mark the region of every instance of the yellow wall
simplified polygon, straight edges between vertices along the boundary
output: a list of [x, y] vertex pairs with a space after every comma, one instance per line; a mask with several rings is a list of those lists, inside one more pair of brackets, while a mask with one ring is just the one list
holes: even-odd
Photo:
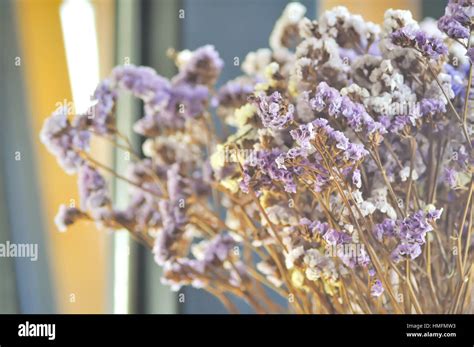
[[404, 9], [411, 10], [415, 19], [418, 19], [421, 12], [421, 0], [320, 0], [320, 10], [323, 11], [331, 8], [335, 6], [344, 6], [348, 8], [351, 13], [362, 15], [367, 20], [377, 23], [382, 23], [385, 11], [390, 8], [397, 9]]
[[[68, 176], [61, 170], [56, 161], [35, 136], [35, 148], [38, 167], [37, 169], [43, 201], [37, 202], [43, 206], [51, 250], [50, 259], [56, 290], [56, 302], [60, 312], [67, 313], [99, 313], [105, 310], [106, 281], [107, 237], [104, 232], [97, 231], [94, 225], [81, 224], [73, 227], [65, 233], [59, 233], [53, 222], [58, 206], [62, 203], [67, 203], [72, 199], [77, 199], [77, 191], [76, 176]], [[23, 0], [15, 2], [19, 29], [19, 39], [22, 50], [22, 64], [31, 117], [32, 134], [38, 134], [45, 118], [56, 108], [55, 104], [64, 100], [71, 100], [71, 94], [59, 14], [60, 0]], [[98, 26], [100, 42], [104, 43], [101, 47], [101, 72], [109, 69], [112, 55], [113, 1], [102, 0], [94, 2], [102, 19]], [[108, 154], [107, 150], [101, 149], [100, 157], [106, 158]]]

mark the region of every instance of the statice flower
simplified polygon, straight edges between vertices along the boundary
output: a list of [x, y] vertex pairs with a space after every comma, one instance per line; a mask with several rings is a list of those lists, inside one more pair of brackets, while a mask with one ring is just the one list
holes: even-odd
[[399, 29], [392, 33], [391, 36], [392, 42], [397, 45], [404, 47], [410, 47], [414, 48], [419, 51], [422, 55], [430, 59], [438, 59], [442, 56], [446, 55], [447, 51], [447, 48], [442, 41], [442, 40], [437, 37], [433, 37], [429, 36], [423, 31], [419, 29], [412, 27], [408, 26]]
[[161, 106], [166, 103], [169, 98], [170, 89], [171, 87], [169, 81], [156, 73], [152, 68], [130, 65], [125, 65], [114, 68], [111, 78], [118, 89], [128, 91], [138, 98], [142, 99], [147, 106], [152, 109], [157, 109]]
[[366, 49], [368, 50], [371, 44], [376, 40], [377, 36], [380, 32], [379, 26], [371, 22], [366, 21], [359, 15], [351, 14], [348, 9], [342, 6], [338, 6], [330, 10], [325, 12], [322, 16], [319, 22], [319, 31], [324, 38], [327, 36], [335, 39], [340, 47], [349, 48], [357, 50]]
[[295, 36], [297, 36], [298, 30], [298, 25], [299, 21], [303, 19], [306, 12], [306, 8], [302, 5], [298, 3], [294, 2], [289, 4], [285, 9], [281, 17], [278, 19], [270, 36], [269, 43], [271, 48], [276, 51], [281, 50], [286, 50], [291, 44]]
[[63, 232], [66, 231], [67, 227], [73, 224], [78, 220], [82, 218], [85, 218], [85, 214], [80, 210], [74, 207], [68, 207], [62, 203], [60, 206], [54, 221], [59, 231]]
[[439, 19], [438, 24], [438, 28], [442, 31], [446, 33], [450, 38], [457, 39], [468, 39], [471, 28], [471, 19], [474, 15], [474, 8], [473, 4], [471, 0], [466, 1], [450, 0], [447, 7], [446, 6], [445, 15]]
[[[168, 80], [150, 68], [130, 65], [116, 67], [96, 88], [89, 109], [82, 114], [71, 114], [70, 110], [60, 109], [45, 121], [40, 138], [68, 173], [78, 173], [80, 205], [61, 205], [55, 221], [60, 231], [80, 221], [93, 221], [100, 229], [127, 230], [133, 238], [148, 248], [163, 271], [162, 282], [176, 290], [188, 284], [217, 296], [231, 313], [237, 310], [233, 298], [242, 298], [257, 313], [280, 312], [303, 313], [470, 313], [469, 294], [469, 266], [473, 260], [470, 210], [474, 167], [471, 99], [472, 42], [466, 42], [472, 27], [472, 0], [451, 0], [437, 27], [433, 20], [417, 23], [409, 11], [387, 9], [381, 28], [340, 6], [322, 13], [319, 19], [305, 18], [306, 9], [299, 3], [289, 3], [271, 34], [269, 47], [249, 53], [242, 65], [242, 75], [215, 88], [224, 63], [210, 44], [192, 51], [168, 52], [179, 72]], [[133, 125], [133, 132], [144, 137], [141, 147], [116, 128], [116, 104], [123, 91], [140, 100], [142, 117]], [[105, 139], [127, 155], [127, 168], [121, 172], [96, 158], [89, 145], [96, 138]], [[128, 201], [114, 201], [107, 189], [116, 179], [128, 184]], [[286, 299], [284, 307], [273, 301], [270, 290]], [[455, 244], [458, 256], [448, 254]], [[401, 304], [400, 294], [411, 296]]]
[[258, 263], [257, 263], [256, 267], [258, 271], [265, 275], [268, 281], [277, 287], [281, 287], [283, 283], [282, 279], [280, 278], [279, 277], [277, 266], [273, 264], [271, 264], [267, 262], [262, 261]]
[[423, 99], [420, 104], [421, 114], [424, 116], [431, 116], [431, 117], [437, 114], [442, 114], [446, 112], [446, 107], [445, 103], [440, 100], [436, 99]]
[[46, 119], [40, 134], [40, 138], [51, 153], [55, 155], [59, 163], [67, 173], [72, 174], [76, 172], [78, 168], [84, 163], [79, 151], [88, 151], [89, 147], [90, 133], [84, 129], [72, 126], [68, 118], [68, 112], [67, 108], [60, 108], [54, 112], [50, 118]]
[[113, 83], [110, 79], [106, 79], [100, 83], [93, 94], [93, 100], [95, 104], [90, 108], [87, 117], [87, 121], [91, 123], [92, 128], [99, 134], [104, 134], [110, 131], [114, 121], [114, 117], [113, 113], [117, 97], [117, 93], [112, 84]]
[[174, 78], [173, 83], [178, 84], [182, 83], [196, 85], [213, 85], [219, 76], [224, 64], [218, 53], [212, 45], [205, 45], [192, 52], [185, 51], [180, 62], [178, 56], [179, 66], [179, 74]]
[[392, 252], [392, 259], [397, 262], [398, 262], [407, 257], [411, 259], [415, 259], [420, 255], [422, 251], [421, 247], [426, 243], [426, 233], [433, 231], [433, 223], [442, 215], [442, 209], [439, 210], [433, 209], [426, 212], [422, 210], [420, 210], [411, 215], [410, 215], [403, 219], [395, 221], [391, 220], [386, 220], [382, 223], [375, 226], [374, 233], [379, 240], [386, 238], [393, 238], [397, 239], [399, 243]]
[[473, 47], [469, 48], [469, 49], [466, 54], [470, 60], [471, 64], [474, 64], [474, 47]]
[[[241, 182], [240, 187], [244, 192], [248, 192], [250, 186], [253, 185], [253, 189], [259, 189], [263, 186], [267, 186], [272, 184], [272, 180], [277, 181], [283, 184], [285, 191], [292, 193], [296, 192], [295, 173], [293, 169], [288, 169], [280, 165], [277, 160], [282, 153], [280, 150], [275, 149], [270, 151], [263, 150], [255, 153], [255, 158], [249, 158], [244, 164], [244, 178]], [[252, 177], [252, 172], [256, 172], [257, 177]]]
[[305, 272], [306, 277], [311, 281], [316, 281], [322, 278], [330, 278], [334, 280], [338, 277], [337, 269], [333, 260], [325, 255], [317, 249], [311, 248], [306, 251], [303, 258], [303, 262], [306, 267]]
[[456, 170], [452, 168], [448, 167], [444, 169], [442, 177], [443, 181], [451, 188], [453, 188], [456, 186], [457, 182], [457, 174], [458, 174]]
[[154, 248], [155, 259], [158, 264], [162, 265], [167, 261], [176, 256], [175, 245], [180, 239], [183, 233], [186, 220], [186, 212], [185, 195], [182, 190], [183, 184], [183, 180], [179, 173], [179, 164], [174, 164], [168, 169], [167, 176], [167, 184], [169, 199], [159, 201], [159, 210], [162, 221], [163, 228], [156, 238]]
[[371, 296], [376, 297], [378, 297], [382, 295], [384, 291], [384, 289], [381, 281], [380, 280], [376, 280], [372, 286], [371, 289]]
[[110, 204], [110, 200], [105, 179], [94, 167], [87, 165], [81, 167], [78, 176], [78, 181], [80, 201], [80, 205], [83, 210], [91, 210], [91, 212], [97, 212], [102, 208]]
[[258, 114], [261, 119], [264, 126], [274, 129], [283, 129], [293, 120], [294, 116], [294, 105], [288, 103], [279, 92], [275, 92], [268, 96], [264, 94], [260, 94], [255, 100], [257, 106], [257, 110]]
[[249, 96], [253, 93], [253, 84], [245, 81], [234, 80], [227, 83], [220, 88], [218, 92], [218, 97], [217, 104], [220, 106], [227, 107], [238, 108], [246, 104]]
[[[347, 162], [355, 163], [364, 158], [368, 153], [362, 144], [354, 143], [350, 142], [348, 138], [340, 131], [334, 130], [326, 119], [320, 118], [308, 124], [299, 126], [299, 128], [290, 133], [298, 145], [303, 149], [311, 147], [310, 141], [321, 141], [328, 150], [332, 147], [338, 150], [338, 155], [332, 158], [334, 160], [349, 161]], [[301, 152], [302, 156], [306, 154], [305, 152]]]
[[330, 117], [339, 118], [344, 119], [348, 126], [356, 132], [364, 132], [369, 135], [376, 134], [384, 134], [386, 131], [383, 125], [379, 122], [373, 119], [367, 112], [363, 104], [353, 102], [348, 96], [343, 96], [335, 89], [331, 87], [325, 82], [321, 82], [317, 87], [314, 97], [310, 98], [309, 101], [312, 109], [318, 112], [327, 112]]
[[240, 284], [240, 280], [247, 275], [243, 272], [239, 271], [239, 266], [242, 271], [241, 265], [236, 264], [237, 271], [232, 267], [227, 269], [223, 268], [223, 264], [232, 258], [232, 250], [235, 246], [235, 242], [229, 235], [219, 235], [208, 241], [203, 242], [200, 246], [199, 253], [195, 252], [196, 258], [192, 259], [188, 258], [182, 258], [175, 262], [168, 262], [164, 264], [164, 274], [162, 280], [163, 283], [171, 286], [173, 290], [177, 290], [183, 285], [191, 285], [197, 288], [203, 288], [212, 278], [214, 273], [224, 276], [229, 280], [238, 278], [236, 284]]

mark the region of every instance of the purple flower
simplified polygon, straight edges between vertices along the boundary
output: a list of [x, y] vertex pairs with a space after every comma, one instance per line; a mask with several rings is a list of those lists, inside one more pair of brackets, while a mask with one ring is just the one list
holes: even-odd
[[216, 106], [225, 107], [238, 108], [246, 104], [248, 99], [251, 95], [254, 89], [254, 85], [246, 81], [236, 80], [232, 80], [223, 85], [219, 90], [217, 95], [216, 102]]
[[112, 73], [111, 79], [118, 89], [127, 91], [131, 93], [136, 97], [142, 99], [147, 106], [154, 109], [157, 109], [166, 104], [169, 97], [171, 85], [169, 81], [155, 72], [152, 68], [132, 65], [124, 65], [115, 68]]
[[218, 53], [212, 45], [206, 45], [199, 48], [194, 51], [188, 61], [182, 66], [181, 65], [179, 73], [173, 80], [174, 85], [183, 83], [195, 85], [213, 85], [219, 76], [224, 64]]
[[445, 113], [446, 111], [446, 107], [443, 101], [436, 99], [424, 99], [421, 101], [420, 108], [421, 114], [426, 117], [427, 116], [433, 116], [440, 113]]
[[344, 151], [348, 149], [350, 144], [349, 145], [349, 141], [347, 138], [342, 132], [338, 131], [333, 131], [330, 133], [330, 137], [336, 142], [336, 146], [335, 147]]
[[310, 142], [314, 135], [313, 128], [313, 124], [311, 123], [307, 123], [309, 124], [304, 124], [295, 129], [290, 131], [290, 134], [295, 141], [301, 148], [308, 149], [311, 147]]
[[472, 47], [468, 49], [466, 53], [466, 56], [468, 56], [470, 60], [471, 64], [474, 64], [474, 47]]
[[100, 84], [93, 97], [98, 101], [92, 109], [92, 127], [100, 134], [109, 131], [113, 119], [112, 114], [117, 96], [117, 90], [129, 91], [134, 96], [143, 100], [145, 116], [134, 125], [134, 131], [146, 136], [157, 136], [162, 128], [168, 128], [177, 129], [182, 128], [186, 118], [195, 117], [201, 114], [205, 109], [210, 92], [206, 86], [182, 81], [172, 83], [156, 73], [153, 69], [146, 67], [138, 67], [130, 65], [116, 67], [113, 71], [111, 77]]
[[411, 26], [407, 26], [399, 29], [395, 31], [391, 34], [391, 39], [394, 44], [399, 46], [406, 47], [411, 47], [416, 49], [422, 54], [426, 57], [432, 59], [438, 59], [442, 56], [447, 54], [447, 48], [444, 44], [441, 39], [434, 37], [429, 36], [424, 32]]
[[149, 228], [156, 228], [162, 225], [161, 215], [159, 212], [159, 207], [157, 199], [149, 194], [139, 189], [135, 189], [131, 197], [131, 202], [127, 209], [120, 211], [114, 211], [116, 219], [122, 224], [133, 224], [135, 229], [139, 231], [143, 231]]
[[457, 39], [466, 39], [469, 37], [471, 21], [470, 18], [473, 14], [473, 10], [472, 1], [458, 1], [450, 0], [445, 10], [445, 15], [438, 20], [438, 28], [442, 31], [446, 33], [450, 38]]
[[[278, 181], [282, 183], [286, 192], [291, 193], [296, 193], [296, 185], [293, 178], [297, 175], [293, 168], [287, 168], [282, 166], [281, 162], [283, 151], [276, 149], [272, 150], [263, 150], [256, 152], [255, 157], [253, 158], [248, 158], [244, 164], [244, 171], [243, 178], [240, 184], [240, 186], [243, 192], [248, 192], [251, 183], [257, 187], [268, 186], [272, 185], [272, 181]], [[255, 171], [258, 173], [257, 177], [251, 178], [251, 172]]]
[[338, 231], [334, 229], [329, 229], [324, 233], [323, 237], [326, 242], [330, 245], [339, 245], [344, 244], [351, 241], [352, 239], [350, 236], [343, 232]]
[[382, 241], [384, 237], [393, 237], [395, 234], [395, 229], [396, 223], [394, 220], [386, 218], [381, 224], [379, 224], [375, 225], [374, 232], [374, 234], [377, 239], [377, 240]]
[[422, 253], [421, 246], [419, 243], [401, 243], [393, 250], [391, 254], [391, 259], [392, 257], [393, 261], [398, 262], [402, 261], [405, 257], [407, 257], [411, 259], [415, 259]]
[[349, 97], [341, 95], [335, 88], [329, 87], [325, 81], [318, 84], [314, 97], [309, 99], [309, 106], [315, 111], [320, 112], [327, 111], [329, 116], [337, 118], [342, 116], [346, 121], [348, 126], [357, 132], [365, 131], [368, 135], [377, 132], [382, 135], [386, 132], [384, 127], [380, 123], [375, 121], [367, 112], [364, 106], [361, 104], [353, 102]]
[[88, 122], [90, 122], [93, 129], [99, 134], [104, 134], [110, 132], [110, 126], [113, 125], [114, 119], [113, 113], [117, 97], [117, 92], [113, 88], [111, 79], [104, 79], [97, 87], [93, 95], [93, 99], [96, 103], [89, 110], [87, 117]]
[[441, 31], [445, 32], [448, 36], [454, 39], [464, 39], [468, 38], [469, 34], [469, 30], [465, 27], [460, 24], [454, 17], [449, 15], [445, 15], [438, 20], [438, 27]]
[[181, 208], [170, 201], [166, 200], [160, 200], [159, 205], [159, 209], [162, 220], [163, 227], [156, 238], [153, 250], [156, 263], [162, 265], [166, 262], [176, 257], [176, 250], [174, 246], [179, 239], [183, 232], [182, 228], [185, 222], [185, 217]]
[[241, 286], [241, 280], [247, 281], [248, 277], [244, 264], [238, 261], [234, 263], [235, 266], [228, 270], [223, 267], [223, 263], [230, 257], [232, 248], [235, 247], [235, 242], [230, 236], [221, 234], [215, 236], [210, 240], [205, 242], [202, 256], [197, 259], [183, 258], [178, 258], [172, 261], [167, 261], [162, 264], [164, 273], [162, 281], [165, 284], [171, 285], [173, 290], [177, 290], [183, 285], [191, 285], [197, 288], [205, 286], [209, 278], [214, 276], [215, 273], [219, 273], [220, 280], [223, 280], [234, 286]]
[[195, 86], [187, 84], [181, 84], [172, 87], [169, 91], [168, 97], [165, 104], [161, 107], [156, 109], [145, 103], [145, 116], [134, 124], [134, 130], [140, 134], [151, 137], [158, 135], [162, 129], [179, 129], [183, 128], [186, 119], [195, 117], [202, 114], [207, 105], [209, 91], [206, 87], [199, 85]]
[[378, 297], [383, 294], [384, 290], [383, 286], [381, 281], [377, 279], [372, 285], [371, 288], [370, 293], [371, 291], [371, 296], [376, 297]]
[[456, 170], [448, 167], [444, 169], [444, 170], [442, 178], [445, 183], [451, 188], [452, 188], [456, 187], [457, 181], [457, 176], [458, 174]]
[[158, 204], [160, 216], [163, 226], [156, 239], [153, 251], [155, 256], [155, 261], [161, 265], [176, 256], [175, 244], [179, 241], [183, 233], [183, 228], [187, 221], [186, 215], [185, 196], [183, 192], [183, 180], [179, 172], [179, 164], [175, 163], [168, 168], [167, 175], [167, 185], [169, 200], [160, 200]]
[[171, 91], [170, 97], [163, 117], [165, 119], [179, 116], [184, 117], [195, 117], [200, 114], [205, 110], [206, 102], [210, 91], [205, 86], [193, 86], [184, 84], [182, 85], [174, 86]]
[[67, 108], [62, 108], [55, 111], [50, 117], [46, 119], [40, 134], [40, 138], [50, 152], [56, 156], [59, 163], [68, 174], [76, 173], [77, 169], [85, 162], [79, 154], [80, 151], [88, 151], [89, 147], [90, 133], [84, 129], [72, 126], [68, 119]]
[[54, 221], [59, 231], [63, 232], [66, 231], [67, 227], [75, 223], [80, 218], [84, 217], [84, 213], [78, 209], [73, 207], [68, 207], [64, 205], [60, 205], [59, 209]]
[[413, 259], [417, 258], [421, 253], [421, 246], [425, 244], [426, 240], [426, 234], [434, 229], [433, 228], [432, 224], [441, 217], [442, 209], [440, 210], [433, 209], [427, 212], [420, 210], [412, 214], [401, 220], [397, 220], [385, 219], [383, 223], [375, 226], [374, 231], [376, 238], [380, 241], [382, 241], [384, 237], [397, 239], [399, 243], [398, 244], [391, 254], [392, 259], [397, 263], [406, 257]]
[[285, 128], [294, 118], [294, 106], [287, 103], [279, 92], [275, 92], [268, 96], [263, 93], [256, 97], [257, 112], [262, 121], [263, 125], [270, 128], [280, 130]]
[[310, 100], [310, 105], [312, 109], [318, 112], [322, 112], [327, 106], [328, 111], [331, 116], [336, 116], [341, 106], [342, 99], [339, 93], [336, 89], [332, 88], [325, 82], [321, 82], [318, 86], [316, 90], [315, 97]]
[[78, 181], [80, 201], [80, 205], [83, 210], [90, 209], [94, 210], [109, 204], [110, 201], [107, 190], [106, 182], [102, 175], [94, 168], [88, 165], [85, 165], [80, 168], [79, 173]]
[[223, 262], [229, 257], [229, 253], [235, 245], [235, 241], [228, 235], [219, 234], [210, 241], [204, 253], [203, 261], [208, 265], [214, 264], [217, 262]]

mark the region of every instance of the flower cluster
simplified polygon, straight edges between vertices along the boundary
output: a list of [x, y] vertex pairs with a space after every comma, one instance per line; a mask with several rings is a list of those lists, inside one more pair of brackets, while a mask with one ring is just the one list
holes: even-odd
[[294, 107], [292, 104], [286, 105], [285, 101], [279, 92], [275, 91], [269, 96], [264, 95], [259, 95], [256, 99], [257, 109], [258, 114], [260, 117], [264, 126], [273, 129], [282, 129], [287, 126], [287, 124], [293, 120], [294, 115]]
[[[317, 21], [305, 17], [306, 9], [299, 3], [289, 3], [272, 32], [268, 47], [249, 53], [242, 64], [242, 75], [215, 88], [224, 64], [212, 46], [171, 54], [179, 72], [169, 80], [148, 67], [118, 66], [96, 89], [92, 105], [84, 115], [68, 114], [68, 110], [58, 110], [46, 120], [40, 137], [68, 174], [78, 173], [80, 205], [61, 206], [55, 221], [61, 231], [82, 220], [90, 220], [107, 229], [125, 229], [153, 252], [156, 263], [164, 268], [162, 281], [176, 290], [187, 284], [208, 291], [220, 299], [230, 312], [235, 312], [232, 297], [242, 298], [257, 312], [340, 313], [415, 313], [474, 312], [467, 291], [474, 277], [470, 275], [474, 253], [472, 218], [474, 157], [472, 97], [473, 55], [472, 32], [473, 1], [450, 0], [444, 16], [438, 21], [416, 22], [409, 11], [388, 9], [380, 27], [340, 7], [324, 12]], [[140, 152], [116, 127], [115, 105], [121, 92], [127, 92], [142, 101], [143, 115], [133, 126], [134, 133], [145, 138]], [[106, 139], [130, 156], [129, 171], [120, 173], [95, 159], [89, 145], [94, 136]], [[128, 204], [117, 204], [108, 188], [111, 179], [124, 181], [130, 187]], [[281, 307], [266, 292], [271, 290], [289, 301]]]
[[447, 53], [447, 48], [442, 41], [442, 40], [436, 37], [431, 37], [427, 35], [424, 31], [417, 29], [413, 27], [406, 26], [397, 30], [391, 34], [392, 42], [397, 45], [404, 47], [409, 47], [413, 48], [417, 50], [424, 56], [431, 59], [438, 59]]
[[342, 118], [346, 124], [356, 132], [362, 132], [366, 135], [370, 135], [376, 132], [383, 135], [386, 131], [383, 125], [372, 118], [367, 112], [364, 105], [353, 101], [347, 96], [342, 96], [336, 89], [329, 87], [324, 81], [317, 86], [314, 97], [309, 99], [310, 107], [317, 112], [326, 111], [330, 117]]
[[374, 233], [379, 241], [383, 241], [384, 238], [393, 238], [397, 239], [399, 243], [392, 252], [391, 256], [394, 261], [397, 262], [401, 261], [404, 257], [409, 257], [411, 260], [417, 258], [422, 252], [421, 246], [426, 243], [426, 234], [433, 230], [432, 222], [433, 224], [442, 215], [442, 210], [432, 210], [426, 213], [421, 210], [401, 220], [385, 219], [382, 223], [375, 225]]
[[472, 0], [450, 0], [446, 8], [445, 15], [439, 19], [438, 24], [439, 29], [447, 34], [450, 38], [457, 39], [465, 39], [469, 38], [472, 25], [472, 17], [474, 16]]

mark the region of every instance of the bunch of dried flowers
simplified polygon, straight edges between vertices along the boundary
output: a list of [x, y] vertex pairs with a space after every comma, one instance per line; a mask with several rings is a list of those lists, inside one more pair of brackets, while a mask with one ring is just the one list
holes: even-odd
[[[153, 252], [157, 263], [164, 268], [162, 281], [177, 290], [185, 284], [204, 289], [221, 299], [230, 312], [237, 312], [229, 294], [243, 298], [258, 312], [335, 313], [445, 313], [474, 312], [473, 225], [473, 125], [472, 92], [474, 7], [472, 0], [450, 0], [444, 16], [438, 21], [416, 22], [409, 11], [387, 9], [382, 26], [366, 21], [341, 6], [326, 12], [316, 21], [305, 18], [305, 8], [299, 3], [288, 4], [270, 36], [270, 48], [249, 53], [242, 66], [244, 75], [214, 89], [224, 63], [211, 45], [173, 55], [179, 74], [168, 80], [147, 67], [119, 66], [95, 89], [95, 102], [87, 113], [71, 116], [59, 109], [46, 121], [40, 137], [68, 174], [78, 174], [80, 207], [61, 206], [56, 221], [61, 230], [81, 220], [92, 220], [105, 229], [127, 230]], [[115, 126], [116, 99], [124, 91], [143, 101], [143, 117], [135, 123], [132, 130], [145, 138], [141, 156]], [[129, 172], [117, 172], [93, 158], [90, 152], [91, 137], [104, 137], [132, 155]], [[130, 184], [130, 199], [127, 209], [115, 207], [104, 172]], [[269, 298], [271, 290], [288, 300], [283, 306]]]

